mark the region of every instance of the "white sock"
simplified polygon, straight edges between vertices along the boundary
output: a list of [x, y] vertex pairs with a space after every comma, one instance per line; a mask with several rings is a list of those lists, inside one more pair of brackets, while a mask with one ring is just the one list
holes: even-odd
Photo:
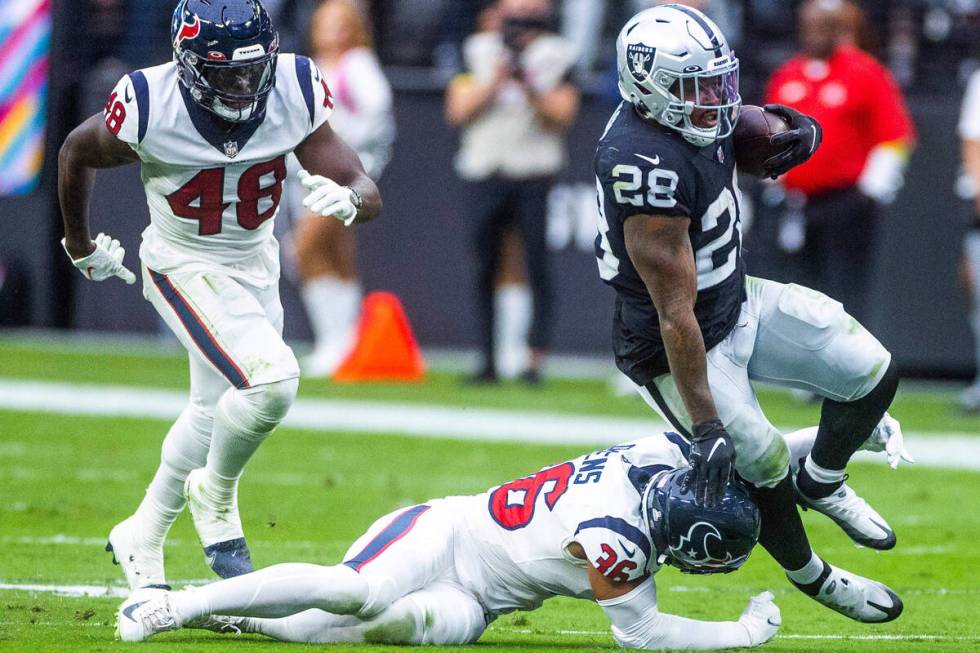
[[362, 607], [368, 596], [368, 583], [358, 573], [343, 565], [327, 566], [301, 563], [288, 563], [275, 565], [244, 575], [211, 583], [204, 586], [171, 593], [170, 603], [179, 624], [213, 614], [253, 617], [281, 618], [315, 608], [338, 614], [354, 614]]
[[316, 347], [328, 347], [348, 336], [350, 332], [356, 325], [360, 310], [362, 291], [360, 284], [355, 281], [349, 281], [330, 276], [322, 276], [306, 282], [302, 287], [301, 294], [314, 335]]
[[294, 378], [242, 390], [231, 388], [222, 395], [215, 410], [211, 444], [207, 457], [205, 491], [210, 498], [226, 505], [236, 494], [237, 481], [247, 463], [259, 446], [285, 416], [295, 396], [299, 380]]
[[161, 548], [167, 534], [185, 505], [183, 485], [190, 471], [204, 465], [207, 458], [213, 421], [212, 417], [194, 404], [189, 404], [168, 432], [162, 447], [161, 462], [136, 513], [141, 525], [140, 532], [148, 545]]
[[823, 572], [824, 564], [823, 560], [814, 552], [809, 562], [801, 568], [797, 570], [785, 570], [786, 575], [792, 580], [797, 583], [806, 585], [815, 582]]
[[844, 479], [845, 474], [845, 470], [831, 470], [822, 467], [813, 462], [812, 457], [808, 455], [804, 464], [805, 469], [810, 478], [819, 483], [828, 484], [838, 483]]
[[529, 287], [523, 284], [509, 284], [497, 287], [495, 294], [495, 340], [496, 344], [495, 361], [498, 373], [505, 378], [513, 378], [527, 368], [530, 355], [527, 342], [533, 306], [532, 296]]

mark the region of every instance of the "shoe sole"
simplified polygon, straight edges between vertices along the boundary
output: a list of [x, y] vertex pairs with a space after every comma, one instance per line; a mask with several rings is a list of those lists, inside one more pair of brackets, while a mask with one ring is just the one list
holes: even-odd
[[809, 503], [797, 489], [796, 496], [797, 504], [801, 506], [804, 511], [812, 510], [821, 514], [830, 519], [844, 531], [852, 541], [859, 545], [877, 550], [890, 550], [896, 546], [897, 538], [893, 530], [878, 521], [870, 520], [876, 525], [887, 533], [886, 537], [879, 539], [873, 539], [853, 530], [848, 522], [822, 511], [817, 507]]

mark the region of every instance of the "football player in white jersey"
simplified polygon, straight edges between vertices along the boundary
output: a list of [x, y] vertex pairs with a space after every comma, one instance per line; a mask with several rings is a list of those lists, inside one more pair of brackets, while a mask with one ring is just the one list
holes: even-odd
[[[362, 642], [413, 644], [463, 644], [475, 642], [495, 617], [516, 610], [534, 610], [550, 597], [564, 596], [597, 601], [610, 619], [615, 640], [627, 648], [705, 649], [759, 645], [775, 636], [781, 616], [769, 592], [753, 597], [737, 621], [696, 621], [659, 612], [653, 576], [664, 563], [697, 575], [735, 571], [745, 562], [759, 535], [760, 512], [740, 480], [729, 485], [721, 501], [711, 508], [695, 503], [693, 490], [684, 490], [691, 444], [673, 432], [599, 450], [541, 470], [478, 495], [440, 499], [396, 511], [376, 521], [350, 548], [339, 565], [280, 564], [243, 576], [177, 592], [141, 589], [119, 607], [117, 636], [138, 642], [158, 632], [184, 627], [260, 633], [280, 640], [313, 643]], [[828, 590], [873, 621], [887, 622], [900, 614], [901, 602], [884, 586], [851, 576]], [[802, 458], [813, 446], [815, 427], [787, 435], [791, 450]]]
[[110, 95], [104, 113], [90, 117], [67, 137], [59, 156], [59, 193], [65, 228], [64, 248], [82, 274], [97, 282], [116, 275], [132, 285], [136, 277], [123, 265], [124, 249], [108, 235], [90, 238], [88, 208], [95, 170], [139, 161], [152, 221], [143, 234], [140, 252], [144, 294], [188, 350], [191, 382], [189, 403], [164, 440], [160, 465], [137, 511], [111, 530], [108, 547], [124, 570], [130, 588], [165, 585], [162, 546], [169, 528], [188, 501], [210, 567], [223, 578], [252, 570], [237, 507], [237, 482], [248, 459], [285, 416], [297, 392], [299, 371], [296, 359], [281, 337], [283, 314], [278, 294], [279, 260], [273, 225], [284, 183], [286, 155], [293, 151], [305, 170], [298, 173], [308, 193], [303, 203], [314, 213], [348, 223], [369, 221], [380, 212], [381, 198], [354, 151], [332, 132], [327, 120], [333, 106], [330, 89], [316, 66], [307, 57], [278, 53], [278, 35], [259, 0], [179, 0], [172, 23], [174, 61], [124, 75]]

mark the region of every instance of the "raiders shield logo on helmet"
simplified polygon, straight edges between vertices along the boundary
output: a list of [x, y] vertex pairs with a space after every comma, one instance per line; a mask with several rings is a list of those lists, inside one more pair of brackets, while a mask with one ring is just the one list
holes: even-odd
[[629, 64], [629, 68], [632, 75], [637, 82], [642, 82], [646, 81], [652, 71], [656, 52], [656, 48], [639, 43], [635, 44], [629, 44], [627, 48], [627, 60]]

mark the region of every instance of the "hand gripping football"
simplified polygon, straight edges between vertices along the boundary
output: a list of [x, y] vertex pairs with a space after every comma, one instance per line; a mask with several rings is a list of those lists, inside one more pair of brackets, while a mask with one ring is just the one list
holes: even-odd
[[788, 130], [789, 126], [781, 117], [758, 106], [743, 105], [733, 134], [734, 150], [738, 171], [755, 176], [765, 176], [764, 163], [790, 146], [785, 144], [781, 146], [773, 145], [772, 139], [775, 135]]

